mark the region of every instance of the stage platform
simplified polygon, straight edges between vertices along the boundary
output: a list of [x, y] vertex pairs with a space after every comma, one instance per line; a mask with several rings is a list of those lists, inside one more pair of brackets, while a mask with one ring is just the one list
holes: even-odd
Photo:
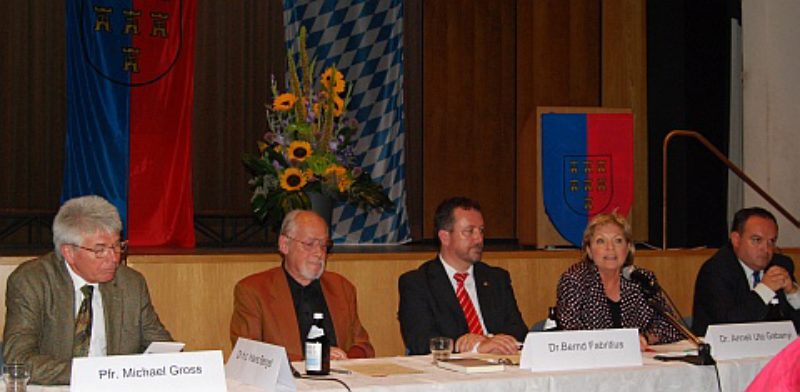
[[[234, 250], [169, 250], [133, 250], [127, 264], [144, 274], [148, 282], [153, 302], [163, 322], [177, 340], [187, 343], [187, 350], [224, 349], [226, 358], [231, 349], [229, 326], [233, 303], [233, 288], [237, 281], [248, 275], [280, 265], [280, 256], [275, 253], [264, 253], [264, 249]], [[355, 250], [337, 249], [329, 258], [328, 269], [346, 276], [357, 287], [359, 313], [379, 356], [402, 355], [404, 350], [397, 319], [398, 292], [397, 283], [399, 275], [436, 256], [433, 246], [406, 252], [366, 247]], [[510, 272], [517, 300], [525, 321], [530, 325], [546, 317], [548, 307], [555, 304], [557, 282], [561, 273], [580, 257], [577, 250], [492, 250], [484, 252], [484, 259], [487, 263], [505, 268]], [[653, 250], [636, 251], [636, 264], [655, 272], [661, 285], [669, 292], [683, 315], [690, 315], [694, 281], [701, 264], [714, 253], [715, 249]], [[18, 264], [39, 254], [0, 256], [0, 292], [3, 298], [0, 313], [0, 325], [4, 325], [6, 279]], [[782, 250], [794, 259], [797, 268], [800, 257], [800, 248]]]

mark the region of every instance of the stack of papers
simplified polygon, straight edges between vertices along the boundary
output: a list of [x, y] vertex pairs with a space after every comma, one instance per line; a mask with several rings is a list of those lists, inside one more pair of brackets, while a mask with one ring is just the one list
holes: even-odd
[[469, 374], [475, 373], [502, 372], [505, 368], [504, 364], [497, 363], [493, 363], [477, 358], [452, 358], [452, 359], [437, 361], [437, 365], [442, 368]]

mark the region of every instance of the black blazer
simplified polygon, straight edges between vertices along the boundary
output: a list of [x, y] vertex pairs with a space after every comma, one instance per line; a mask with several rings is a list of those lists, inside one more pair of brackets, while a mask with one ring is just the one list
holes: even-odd
[[[699, 336], [704, 336], [710, 324], [751, 322], [777, 320], [792, 320], [796, 330], [800, 331], [800, 311], [793, 309], [787, 301], [784, 290], [777, 291], [777, 297], [779, 301], [777, 308], [770, 311], [770, 306], [765, 304], [759, 295], [751, 289], [750, 285], [733, 250], [732, 246], [729, 242], [703, 264], [698, 274], [695, 286], [692, 330]], [[767, 269], [774, 264], [786, 269], [794, 281], [794, 264], [789, 257], [775, 253]]]
[[[400, 300], [398, 313], [403, 339], [409, 354], [429, 354], [429, 339], [438, 336], [446, 336], [455, 339], [469, 332], [468, 325], [445, 270], [438, 257], [424, 263], [417, 269], [404, 273], [399, 279]], [[497, 334], [502, 333], [510, 335], [523, 342], [528, 330], [518, 308], [508, 272], [501, 268], [489, 266], [481, 261], [474, 264], [473, 270], [481, 313], [488, 333]]]

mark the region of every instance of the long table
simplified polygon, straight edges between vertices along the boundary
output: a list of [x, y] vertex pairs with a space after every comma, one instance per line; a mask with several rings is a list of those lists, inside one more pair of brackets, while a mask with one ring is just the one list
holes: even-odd
[[[718, 391], [715, 368], [711, 366], [695, 366], [680, 362], [661, 362], [654, 359], [652, 353], [644, 353], [642, 367], [615, 368], [553, 372], [533, 372], [509, 365], [502, 373], [467, 374], [446, 370], [432, 365], [430, 356], [395, 357], [334, 362], [333, 367], [346, 368], [351, 365], [376, 364], [394, 364], [420, 371], [420, 373], [373, 377], [357, 373], [347, 374], [334, 374], [330, 376], [345, 382], [353, 391], [410, 392], [422, 391], [453, 392], [562, 391], [659, 391], [687, 392], [692, 391]], [[745, 359], [719, 361], [717, 366], [723, 391], [743, 391], [768, 361], [769, 356]], [[299, 391], [344, 391], [345, 387], [333, 381], [306, 379], [295, 379]], [[260, 389], [228, 380], [229, 392], [256, 392]]]
[[[679, 392], [718, 391], [716, 374], [718, 370], [722, 391], [743, 391], [771, 358], [765, 357], [718, 361], [717, 369], [713, 366], [697, 366], [679, 362], [663, 362], [653, 359], [655, 353], [643, 353], [643, 366], [551, 372], [534, 372], [507, 365], [503, 372], [472, 374], [466, 374], [437, 367], [432, 364], [431, 356], [412, 356], [334, 361], [332, 367], [339, 369], [397, 365], [416, 372], [409, 374], [397, 374], [377, 377], [354, 372], [347, 374], [332, 373], [328, 378], [335, 378], [345, 383], [352, 391], [369, 392], [415, 392], [422, 391], [453, 392], [574, 391], [621, 392], [674, 391]], [[303, 378], [295, 380], [298, 391], [345, 391], [345, 387], [335, 381]], [[261, 392], [265, 390], [228, 379], [227, 384], [228, 392]], [[70, 391], [68, 386], [48, 386], [29, 385], [28, 392]], [[302, 363], [294, 363], [295, 367], [302, 372]], [[0, 389], [4, 390], [3, 385], [0, 381]]]

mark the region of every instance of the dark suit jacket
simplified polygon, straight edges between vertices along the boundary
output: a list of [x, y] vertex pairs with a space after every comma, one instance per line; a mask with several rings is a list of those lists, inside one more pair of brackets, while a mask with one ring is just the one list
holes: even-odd
[[[284, 346], [291, 361], [302, 360], [304, 356], [300, 341], [300, 334], [293, 300], [286, 276], [281, 266], [246, 277], [236, 284], [234, 291], [234, 308], [230, 329], [231, 340], [234, 346], [238, 337]], [[320, 279], [322, 290], [333, 324], [338, 346], [352, 358], [375, 357], [374, 349], [369, 341], [369, 335], [360, 322], [357, 312], [356, 288], [345, 278], [333, 272], [325, 271]]]
[[[75, 319], [74, 286], [64, 261], [58, 259], [54, 253], [23, 263], [9, 276], [7, 283], [6, 304], [7, 308], [4, 335], [4, 362], [19, 362], [28, 364], [32, 370], [31, 382], [39, 384], [68, 384], [71, 376], [72, 352]], [[145, 279], [139, 272], [121, 264], [112, 281], [99, 285], [104, 311], [108, 355], [134, 354], [142, 352], [152, 341], [171, 341], [172, 337], [161, 323], [151, 303]]]
[[[769, 306], [765, 304], [759, 295], [753, 291], [729, 242], [703, 264], [698, 274], [695, 285], [692, 328], [695, 334], [704, 336], [710, 324], [765, 321], [769, 312]], [[781, 290], [776, 293], [779, 300], [778, 308], [781, 314], [781, 319], [793, 321], [796, 330], [800, 331], [800, 311], [793, 309], [786, 299], [784, 292]], [[794, 265], [791, 259], [783, 255], [775, 254], [768, 267], [776, 264], [786, 269], [794, 281]]]
[[[438, 258], [423, 263], [418, 269], [404, 273], [399, 280], [400, 299], [398, 316], [405, 345], [410, 354], [429, 354], [429, 339], [440, 335], [455, 339], [469, 332], [467, 322], [445, 270]], [[481, 261], [474, 264], [473, 270], [481, 313], [488, 332], [494, 334], [505, 333], [523, 342], [528, 330], [518, 308], [508, 272], [501, 268], [489, 266]]]

